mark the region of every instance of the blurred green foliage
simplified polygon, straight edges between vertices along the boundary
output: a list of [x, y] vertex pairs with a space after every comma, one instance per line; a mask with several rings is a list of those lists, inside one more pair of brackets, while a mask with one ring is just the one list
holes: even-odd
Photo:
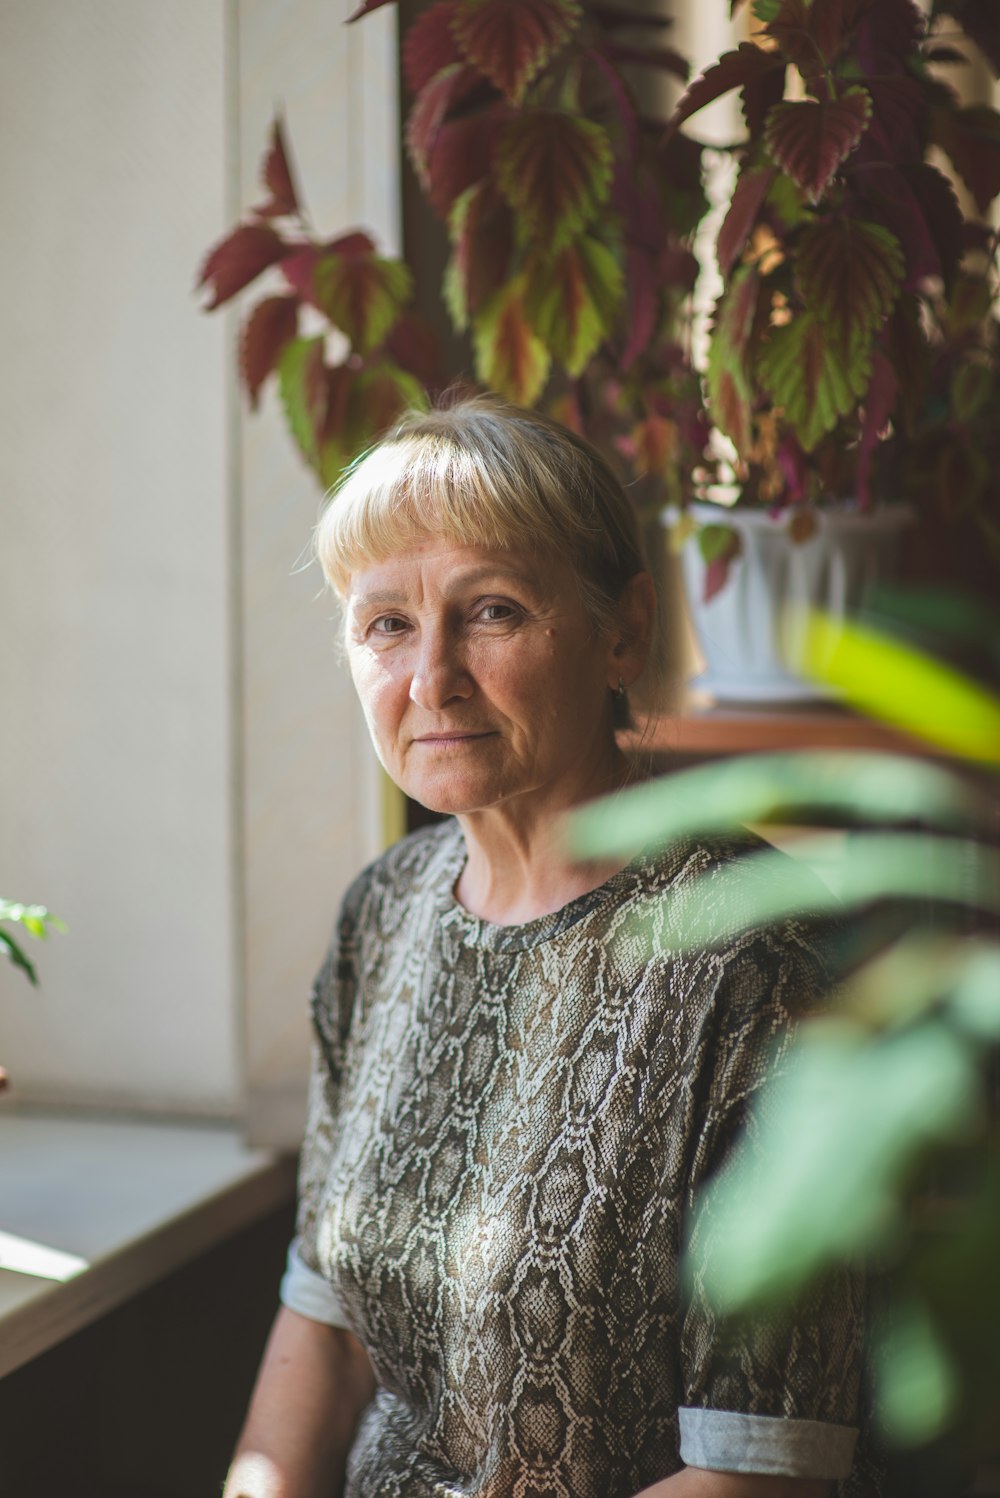
[[[66, 931], [66, 925], [45, 907], [37, 904], [29, 905], [0, 898], [0, 923], [9, 923], [20, 926], [35, 939], [46, 940], [51, 929]], [[36, 969], [22, 947], [9, 930], [0, 929], [0, 953], [5, 954], [12, 963], [24, 973], [32, 984], [37, 986], [38, 981]]]
[[[713, 1186], [711, 1208], [717, 1226], [710, 1259], [688, 1264], [724, 1314], [737, 1316], [765, 1303], [793, 1305], [808, 1284], [837, 1263], [872, 1267], [888, 1293], [874, 1329], [876, 1406], [885, 1437], [901, 1446], [917, 1446], [951, 1429], [974, 1451], [984, 1432], [993, 1438], [1000, 1397], [1000, 1165], [996, 1087], [1000, 1054], [1000, 850], [984, 836], [1000, 787], [988, 777], [1000, 764], [1000, 699], [961, 665], [962, 648], [988, 671], [1000, 656], [1000, 622], [987, 605], [899, 593], [885, 609], [895, 623], [846, 625], [817, 615], [810, 622], [802, 671], [834, 688], [846, 703], [907, 731], [915, 744], [972, 764], [961, 774], [926, 755], [810, 752], [737, 757], [668, 775], [585, 809], [571, 821], [570, 842], [582, 856], [625, 855], [685, 837], [779, 828], [784, 852], [764, 846], [712, 874], [712, 901], [702, 901], [696, 886], [671, 920], [686, 947], [712, 946], [749, 927], [781, 919], [846, 918], [846, 928], [867, 928], [869, 938], [842, 946], [849, 958], [828, 1013], [801, 1026], [787, 1061], [757, 1101], [754, 1124]], [[705, 906], [725, 913], [706, 923]], [[926, 648], [940, 630], [942, 651]]]

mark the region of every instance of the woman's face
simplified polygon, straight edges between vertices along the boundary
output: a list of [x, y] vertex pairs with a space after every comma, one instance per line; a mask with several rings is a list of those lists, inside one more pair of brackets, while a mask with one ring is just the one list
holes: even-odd
[[498, 551], [429, 538], [401, 554], [362, 567], [353, 574], [347, 600], [348, 659], [377, 752], [389, 775], [408, 795], [437, 812], [470, 813], [504, 804], [507, 809], [557, 811], [604, 788], [613, 753], [609, 692], [619, 681], [621, 647], [598, 636], [585, 612], [573, 571], [565, 561], [514, 550]]

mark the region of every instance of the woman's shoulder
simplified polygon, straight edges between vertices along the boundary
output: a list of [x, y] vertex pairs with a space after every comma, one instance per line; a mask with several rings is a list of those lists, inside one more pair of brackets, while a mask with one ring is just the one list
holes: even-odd
[[448, 818], [406, 835], [377, 857], [358, 874], [344, 896], [341, 913], [341, 922], [356, 923], [373, 903], [381, 905], [411, 898], [414, 892], [433, 889], [456, 877], [453, 866], [462, 853], [463, 845], [460, 829], [454, 818]]

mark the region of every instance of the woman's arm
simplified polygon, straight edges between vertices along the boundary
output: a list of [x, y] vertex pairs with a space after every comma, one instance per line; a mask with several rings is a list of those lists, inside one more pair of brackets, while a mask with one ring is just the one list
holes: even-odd
[[670, 1477], [644, 1490], [636, 1498], [827, 1498], [831, 1487], [825, 1479], [808, 1479], [771, 1475], [731, 1473], [688, 1467]]
[[346, 1329], [329, 1326], [282, 1307], [276, 1318], [265, 1352], [222, 1498], [332, 1498], [341, 1491], [346, 1460], [360, 1415], [374, 1394], [374, 1379], [367, 1354], [359, 1341]]

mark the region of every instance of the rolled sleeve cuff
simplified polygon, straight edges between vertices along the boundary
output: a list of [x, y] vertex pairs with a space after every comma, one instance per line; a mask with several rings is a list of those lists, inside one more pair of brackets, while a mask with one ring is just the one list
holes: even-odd
[[685, 1407], [679, 1409], [680, 1455], [685, 1465], [712, 1470], [821, 1479], [842, 1479], [850, 1474], [858, 1432], [856, 1428], [810, 1420], [780, 1418], [720, 1410]]
[[279, 1293], [281, 1303], [288, 1308], [313, 1320], [335, 1327], [347, 1326], [336, 1295], [328, 1281], [304, 1263], [299, 1250], [300, 1239], [295, 1238], [289, 1246], [286, 1269], [281, 1281]]

